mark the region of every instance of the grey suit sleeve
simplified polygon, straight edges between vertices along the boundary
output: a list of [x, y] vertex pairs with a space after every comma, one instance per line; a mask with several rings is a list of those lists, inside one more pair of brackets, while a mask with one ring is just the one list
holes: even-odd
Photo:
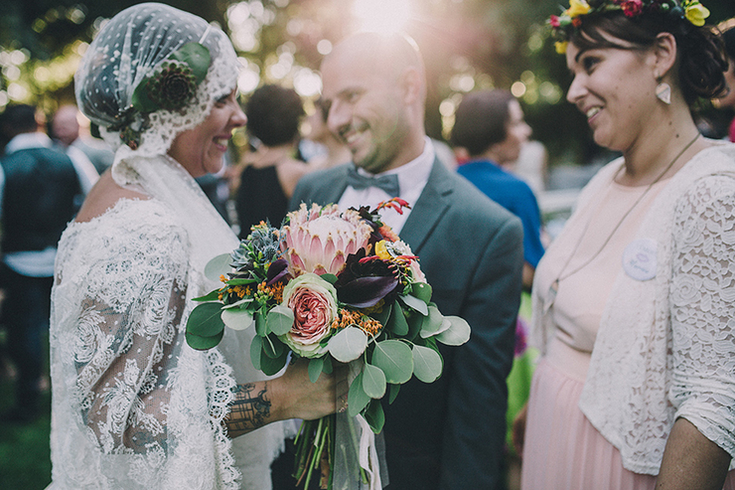
[[507, 390], [506, 379], [511, 368], [514, 351], [515, 327], [521, 292], [523, 255], [521, 222], [514, 216], [504, 221], [483, 245], [484, 251], [476, 265], [468, 294], [459, 313], [472, 327], [471, 340], [456, 351], [450, 382], [447, 422], [444, 433], [441, 479], [440, 489], [454, 489], [467, 488], [488, 489], [503, 488], [503, 464], [506, 429]]

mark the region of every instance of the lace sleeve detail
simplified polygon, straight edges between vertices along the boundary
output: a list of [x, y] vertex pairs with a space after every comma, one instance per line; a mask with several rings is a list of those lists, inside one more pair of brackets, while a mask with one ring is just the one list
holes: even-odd
[[673, 253], [671, 291], [670, 289], [673, 343], [671, 401], [677, 409], [676, 416], [685, 418], [695, 425], [701, 433], [727, 451], [731, 456], [735, 455], [735, 179], [723, 176], [713, 176], [698, 180], [678, 202], [675, 213], [674, 230], [675, 243]]
[[87, 269], [84, 291], [80, 295], [79, 312], [69, 330], [70, 349], [77, 374], [74, 389], [74, 396], [83, 421], [96, 436], [103, 451], [107, 453], [124, 452], [145, 453], [156, 447], [166, 452], [167, 428], [165, 417], [170, 401], [170, 392], [167, 379], [176, 367], [180, 345], [178, 331], [186, 305], [187, 255], [188, 247], [185, 233], [173, 225], [159, 222], [151, 225], [138, 225], [134, 233], [119, 234], [103, 233], [94, 253]]

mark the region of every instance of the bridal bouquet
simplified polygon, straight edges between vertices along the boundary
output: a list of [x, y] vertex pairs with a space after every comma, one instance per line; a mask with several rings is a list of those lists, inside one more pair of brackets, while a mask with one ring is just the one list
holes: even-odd
[[[322, 372], [330, 373], [335, 362], [351, 364], [351, 372], [346, 415], [364, 419], [375, 434], [381, 432], [385, 419], [380, 401], [387, 393], [391, 403], [397, 395], [400, 386], [413, 376], [428, 384], [441, 376], [443, 362], [436, 343], [459, 345], [469, 340], [470, 326], [459, 317], [443, 316], [431, 301], [432, 290], [409, 246], [381, 221], [380, 212], [390, 209], [400, 213], [409, 205], [400, 199], [392, 199], [371, 210], [365, 207], [340, 211], [336, 205], [302, 207], [288, 215], [280, 230], [265, 223], [256, 225], [233, 253], [213, 259], [207, 269], [229, 266], [228, 272], [220, 277], [223, 287], [197, 299], [201, 303], [192, 312], [187, 322], [186, 340], [194, 349], [208, 349], [218, 344], [226, 327], [236, 329], [255, 328], [255, 335], [249, 355], [254, 366], [270, 376], [279, 372], [291, 356], [309, 358], [309, 378], [315, 382]], [[321, 488], [331, 488], [334, 463], [334, 415], [317, 421], [304, 421], [298, 435], [295, 477], [308, 485], [312, 472], [320, 467], [322, 474]], [[350, 468], [360, 479], [379, 478], [375, 468], [360, 457], [360, 468]]]

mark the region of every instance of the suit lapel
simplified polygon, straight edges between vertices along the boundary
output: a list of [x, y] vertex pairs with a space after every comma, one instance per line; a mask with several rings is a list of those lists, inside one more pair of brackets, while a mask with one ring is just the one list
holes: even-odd
[[413, 207], [400, 234], [402, 240], [409, 244], [414, 253], [419, 254], [427, 239], [441, 218], [447, 211], [451, 204], [451, 195], [454, 190], [450, 172], [439, 160], [435, 159], [428, 181], [419, 198]]
[[335, 178], [330, 179], [322, 189], [323, 194], [319, 201], [322, 203], [338, 203], [347, 186], [346, 180], [348, 171], [347, 172], [348, 165], [353, 165], [352, 162], [335, 168], [335, 171], [339, 172]]

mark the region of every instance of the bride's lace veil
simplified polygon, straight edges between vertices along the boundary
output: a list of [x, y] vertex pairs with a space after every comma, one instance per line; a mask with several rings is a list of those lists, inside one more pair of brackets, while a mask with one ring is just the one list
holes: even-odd
[[[237, 85], [239, 62], [229, 39], [219, 28], [192, 14], [159, 3], [144, 3], [126, 9], [105, 24], [86, 51], [75, 77], [75, 90], [79, 109], [99, 128], [103, 138], [117, 150], [111, 174], [119, 185], [132, 188], [168, 205], [186, 229], [191, 246], [189, 288], [193, 298], [219, 286], [217, 280], [204, 275], [205, 264], [213, 257], [234, 250], [238, 241], [190, 175], [166, 154], [174, 138], [183, 131], [194, 128], [205, 120], [216, 100], [230, 93]], [[169, 110], [162, 108], [147, 113], [134, 107], [134, 92], [141, 82], [155, 74], [172, 55], [188, 43], [199, 43], [208, 49], [211, 61], [205, 77], [197, 86], [194, 94], [183, 108]], [[269, 479], [269, 463], [281, 447], [284, 435], [283, 423], [275, 423], [233, 440], [233, 450], [243, 471], [243, 487], [248, 488], [266, 488], [264, 481]], [[264, 379], [264, 375], [253, 368], [249, 360], [249, 345], [252, 333], [227, 330], [225, 338], [215, 350], [221, 350], [231, 365], [238, 383]]]

